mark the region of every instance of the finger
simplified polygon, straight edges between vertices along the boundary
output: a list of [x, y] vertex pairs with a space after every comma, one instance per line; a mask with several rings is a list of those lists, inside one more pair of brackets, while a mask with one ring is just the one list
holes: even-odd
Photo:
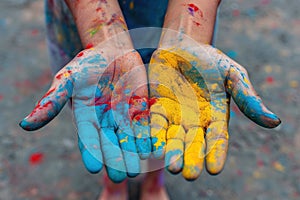
[[215, 121], [217, 122], [213, 122], [208, 126], [206, 136], [206, 142], [207, 146], [206, 153], [206, 168], [209, 173], [213, 175], [219, 174], [222, 170], [223, 170], [226, 159], [228, 147], [228, 140], [229, 136], [228, 131], [228, 121]]
[[166, 144], [166, 131], [168, 124], [167, 120], [164, 116], [160, 114], [163, 108], [162, 108], [160, 104], [155, 104], [150, 107], [150, 130], [152, 146], [153, 156], [156, 158], [161, 158], [164, 156]]
[[73, 100], [73, 110], [76, 124], [77, 128], [78, 138], [78, 143], [80, 151], [82, 155], [82, 160], [85, 166], [89, 172], [93, 173], [97, 173], [102, 170], [103, 165], [103, 161], [100, 143], [99, 130], [99, 124], [96, 112], [94, 106], [87, 104], [85, 99], [80, 99], [75, 96]]
[[106, 166], [107, 173], [109, 177], [113, 182], [118, 183], [122, 182], [126, 177], [126, 169], [122, 152], [120, 148], [119, 143], [117, 136], [115, 132], [116, 127], [114, 124], [114, 120], [111, 109], [103, 114], [103, 118], [101, 122], [101, 126], [100, 135], [101, 144], [104, 160], [104, 162]]
[[71, 71], [61, 70], [54, 79], [52, 84], [49, 90], [41, 99], [37, 104], [31, 113], [25, 118], [21, 121], [19, 125], [24, 129], [28, 131], [33, 131], [38, 129], [44, 126], [52, 120], [61, 110], [72, 95], [73, 85], [71, 78]]
[[100, 140], [97, 128], [91, 123], [89, 122], [81, 122], [77, 124], [78, 130], [78, 145], [82, 156], [82, 160], [87, 170], [92, 173], [97, 173], [102, 170], [103, 165], [103, 161], [102, 154], [100, 146]]
[[266, 108], [261, 99], [257, 94], [252, 85], [248, 77], [247, 72], [245, 69], [233, 61], [233, 63], [230, 68], [227, 83], [227, 90], [231, 95], [241, 111], [250, 119], [259, 125], [268, 128], [273, 128], [279, 125], [281, 122], [279, 118], [276, 115]]
[[184, 145], [185, 131], [182, 126], [178, 125], [170, 125], [167, 131], [167, 141], [166, 152], [165, 163], [167, 167], [167, 168], [171, 173], [175, 174], [179, 173], [182, 169], [183, 165], [183, 155]]
[[204, 136], [204, 132], [203, 128], [199, 127], [195, 127], [189, 129], [185, 137], [185, 143], [184, 162], [184, 166], [182, 172], [183, 177], [187, 180], [191, 181], [197, 179], [200, 175], [203, 169], [203, 166], [205, 154], [205, 150], [206, 146]]
[[139, 157], [137, 153], [137, 150], [134, 137], [133, 132], [130, 127], [125, 127], [119, 126], [117, 131], [117, 135], [123, 154], [124, 160], [126, 167], [127, 171], [127, 175], [130, 177], [133, 177], [137, 176], [140, 172], [140, 168]]
[[147, 98], [143, 98], [138, 96], [133, 96], [130, 100], [130, 110], [132, 121], [132, 125], [134, 133], [136, 138], [136, 142], [137, 150], [141, 159], [146, 159], [150, 156], [151, 150], [150, 128], [149, 125], [149, 114], [148, 103]]
[[207, 127], [206, 132], [206, 136], [205, 136], [207, 148], [206, 149], [206, 168], [209, 173], [213, 175], [220, 173], [224, 167], [226, 159], [228, 146], [228, 140], [229, 136], [228, 132], [229, 112], [230, 99], [228, 94], [224, 92], [223, 84], [221, 87], [214, 87], [209, 91], [213, 91], [211, 94], [210, 108], [211, 110], [210, 122]]

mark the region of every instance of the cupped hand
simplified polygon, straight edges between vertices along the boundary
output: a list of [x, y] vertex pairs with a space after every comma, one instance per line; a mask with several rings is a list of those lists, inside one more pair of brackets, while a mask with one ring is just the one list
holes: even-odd
[[247, 71], [240, 65], [215, 48], [209, 45], [197, 44], [194, 42], [188, 42], [184, 44], [161, 46], [152, 56], [149, 68], [150, 94], [151, 100], [150, 115], [152, 144], [155, 157], [159, 158], [165, 156], [165, 165], [170, 172], [175, 174], [181, 172], [185, 179], [190, 180], [195, 180], [200, 176], [205, 162], [207, 171], [211, 174], [219, 174], [223, 168], [226, 158], [229, 137], [228, 130], [230, 97], [232, 97], [240, 109], [246, 116], [259, 125], [268, 128], [273, 128], [280, 124], [279, 118], [265, 107], [260, 97], [258, 96], [248, 78]]
[[139, 156], [143, 159], [148, 157], [151, 151], [151, 143], [149, 135], [148, 116], [148, 100], [147, 77], [145, 69], [139, 54], [134, 50], [129, 49], [123, 50], [111, 47], [114, 45], [106, 44], [82, 51], [69, 63], [56, 74], [51, 86], [49, 90], [37, 104], [31, 113], [26, 118], [21, 121], [20, 126], [24, 129], [30, 131], [38, 129], [44, 126], [54, 118], [61, 110], [69, 99], [72, 98], [72, 107], [76, 126], [78, 133], [78, 143], [82, 156], [83, 163], [89, 172], [94, 173], [99, 172], [105, 163], [109, 178], [115, 182], [120, 182], [125, 179], [127, 175], [131, 177], [136, 176], [140, 171]]

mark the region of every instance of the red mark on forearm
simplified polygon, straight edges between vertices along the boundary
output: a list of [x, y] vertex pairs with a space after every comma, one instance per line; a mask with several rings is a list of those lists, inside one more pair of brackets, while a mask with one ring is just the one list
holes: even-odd
[[88, 43], [85, 48], [86, 49], [90, 49], [94, 47], [95, 46], [91, 43]]
[[96, 7], [96, 12], [99, 12], [103, 10], [101, 9], [103, 8], [99, 7], [97, 9]]
[[[57, 77], [55, 78], [60, 80], [64, 75], [64, 77], [68, 77], [73, 73], [71, 72], [73, 71], [69, 70], [65, 72], [63, 72], [61, 73], [56, 76]], [[77, 57], [79, 57], [81, 56], [79, 56], [80, 52]], [[83, 52], [81, 52], [82, 54], [83, 56]]]
[[196, 26], [200, 26], [201, 24], [199, 22], [193, 21], [193, 22]]
[[197, 12], [199, 9], [196, 5], [192, 4], [186, 4], [190, 7], [189, 8], [195, 12]]
[[82, 52], [81, 52], [77, 55], [77, 57], [81, 57], [85, 54]]
[[200, 8], [195, 5], [196, 4], [189, 3], [191, 4], [183, 4], [183, 6], [187, 6], [188, 7], [188, 11], [190, 14], [190, 15], [194, 16], [195, 13], [197, 13], [201, 16], [199, 17], [203, 17], [203, 12], [199, 9]]

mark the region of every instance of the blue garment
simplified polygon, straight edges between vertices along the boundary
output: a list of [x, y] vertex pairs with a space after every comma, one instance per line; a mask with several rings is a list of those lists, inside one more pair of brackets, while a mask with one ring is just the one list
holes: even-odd
[[[47, 40], [51, 61], [51, 66], [54, 73], [56, 72], [71, 60], [77, 53], [83, 49], [79, 37], [74, 20], [69, 10], [63, 0], [45, 0], [46, 30], [47, 28]], [[146, 0], [119, 0], [119, 3], [129, 30], [144, 27], [162, 27], [168, 3], [168, 0], [156, 0], [152, 1]], [[138, 48], [148, 43], [154, 44], [158, 44], [160, 36], [160, 29], [156, 29], [156, 31], [149, 31], [145, 30], [138, 32], [144, 36], [140, 37], [137, 35], [132, 35], [132, 38], [134, 45], [145, 63], [149, 63], [152, 54], [155, 49], [152, 44], [150, 48]]]
[[[119, 3], [129, 30], [137, 28], [146, 27], [163, 27], [164, 18], [167, 8], [168, 4], [168, 0], [119, 0]], [[139, 34], [143, 34], [143, 37], [136, 38], [135, 36], [131, 34], [132, 39], [134, 45], [136, 49], [140, 54], [142, 58], [144, 63], [149, 63], [151, 56], [155, 48], [138, 48], [142, 45], [139, 44], [158, 44], [162, 30], [156, 29], [154, 30], [144, 30], [139, 32]], [[139, 41], [143, 39], [145, 41]]]

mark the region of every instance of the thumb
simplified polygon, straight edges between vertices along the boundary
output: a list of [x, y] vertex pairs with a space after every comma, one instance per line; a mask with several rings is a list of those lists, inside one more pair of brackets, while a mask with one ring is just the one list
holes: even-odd
[[29, 115], [22, 120], [19, 124], [23, 129], [29, 131], [33, 131], [38, 129], [44, 126], [52, 120], [61, 110], [72, 95], [73, 87], [73, 82], [71, 78], [72, 71], [63, 69], [59, 71], [53, 80], [50, 88], [47, 93], [43, 96]]
[[250, 119], [257, 124], [266, 128], [273, 128], [277, 126], [281, 123], [280, 119], [263, 104], [262, 99], [258, 96], [249, 79], [247, 72], [244, 68], [234, 61], [230, 60], [230, 64], [231, 64], [227, 81], [227, 92], [231, 95], [241, 111]]

